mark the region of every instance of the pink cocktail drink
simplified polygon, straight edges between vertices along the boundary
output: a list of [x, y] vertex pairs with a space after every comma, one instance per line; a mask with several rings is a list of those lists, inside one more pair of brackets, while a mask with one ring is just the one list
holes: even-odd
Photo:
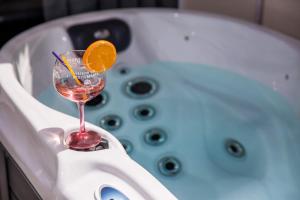
[[85, 86], [75, 85], [71, 87], [70, 88], [67, 84], [59, 82], [55, 83], [55, 87], [59, 94], [68, 99], [74, 102], [85, 102], [97, 96], [101, 93], [105, 86], [105, 79], [101, 79], [97, 85], [93, 86]]
[[54, 86], [58, 93], [65, 98], [69, 100], [77, 103], [79, 111], [80, 123], [80, 129], [69, 134], [65, 140], [66, 144], [70, 149], [79, 150], [88, 150], [93, 149], [100, 144], [101, 140], [101, 135], [94, 131], [85, 129], [84, 112], [84, 104], [89, 100], [99, 95], [103, 90], [105, 86], [105, 73], [93, 72], [89, 71], [82, 62], [82, 57], [85, 51], [76, 51], [71, 51], [61, 55], [57, 60], [54, 67], [53, 72], [53, 80]]

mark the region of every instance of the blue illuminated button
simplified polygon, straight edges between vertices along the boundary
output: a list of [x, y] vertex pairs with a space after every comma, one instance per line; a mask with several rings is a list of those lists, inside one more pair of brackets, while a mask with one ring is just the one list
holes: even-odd
[[105, 187], [101, 189], [100, 194], [101, 200], [129, 200], [129, 198], [127, 198], [124, 194], [117, 190], [111, 187]]

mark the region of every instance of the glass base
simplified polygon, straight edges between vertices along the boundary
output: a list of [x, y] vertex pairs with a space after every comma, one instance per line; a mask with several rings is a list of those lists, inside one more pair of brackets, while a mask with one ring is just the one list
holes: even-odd
[[78, 132], [73, 132], [68, 135], [65, 141], [67, 146], [71, 149], [75, 150], [84, 151], [92, 149], [99, 145], [101, 141], [101, 135], [94, 131], [87, 131], [82, 133]]

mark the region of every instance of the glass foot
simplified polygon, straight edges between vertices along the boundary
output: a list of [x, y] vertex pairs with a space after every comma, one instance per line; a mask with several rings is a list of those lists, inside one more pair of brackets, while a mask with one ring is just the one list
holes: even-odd
[[87, 131], [82, 133], [78, 132], [73, 132], [68, 135], [65, 141], [66, 141], [66, 144], [70, 149], [82, 151], [88, 150], [94, 148], [98, 145], [99, 145], [101, 141], [101, 137], [97, 132], [93, 131]]

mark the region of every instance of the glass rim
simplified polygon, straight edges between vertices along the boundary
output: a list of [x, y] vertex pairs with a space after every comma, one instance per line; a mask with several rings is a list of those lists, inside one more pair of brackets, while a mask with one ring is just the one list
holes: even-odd
[[[59, 57], [63, 56], [62, 55], [66, 56], [67, 59], [77, 59], [77, 57], [80, 61], [75, 64], [75, 66], [73, 65], [71, 65], [73, 70], [74, 70], [78, 69], [78, 66], [82, 67], [80, 68], [81, 70], [83, 66], [85, 69], [86, 67], [86, 71], [88, 71], [93, 74], [97, 73], [98, 74], [105, 74], [106, 72], [106, 70], [102, 72], [93, 71], [89, 71], [84, 63], [83, 62], [83, 53], [87, 50], [82, 50], [76, 49], [72, 50], [69, 50], [59, 54]], [[62, 61], [57, 58], [56, 57], [53, 67], [61, 67], [61, 66], [65, 67], [67, 71], [72, 74], [68, 68], [68, 67], [63, 64]], [[78, 52], [82, 55], [76, 55], [76, 52]], [[70, 53], [70, 55], [67, 54]], [[71, 62], [70, 64], [72, 64]]]
[[[69, 50], [62, 53], [59, 53], [59, 57], [61, 58], [62, 56], [66, 56], [67, 59], [77, 59], [81, 60], [75, 65], [85, 66], [84, 65], [82, 62], [83, 52], [85, 52], [85, 50]], [[53, 67], [58, 67], [63, 66], [71, 73], [68, 68], [68, 67], [65, 66], [60, 59], [56, 58], [54, 63]], [[76, 55], [76, 52], [80, 53], [82, 55]], [[77, 68], [76, 66], [75, 68]]]
[[64, 55], [70, 52], [84, 52], [87, 50], [67, 50], [69, 51], [65, 51], [61, 53], [58, 54], [60, 55]]

